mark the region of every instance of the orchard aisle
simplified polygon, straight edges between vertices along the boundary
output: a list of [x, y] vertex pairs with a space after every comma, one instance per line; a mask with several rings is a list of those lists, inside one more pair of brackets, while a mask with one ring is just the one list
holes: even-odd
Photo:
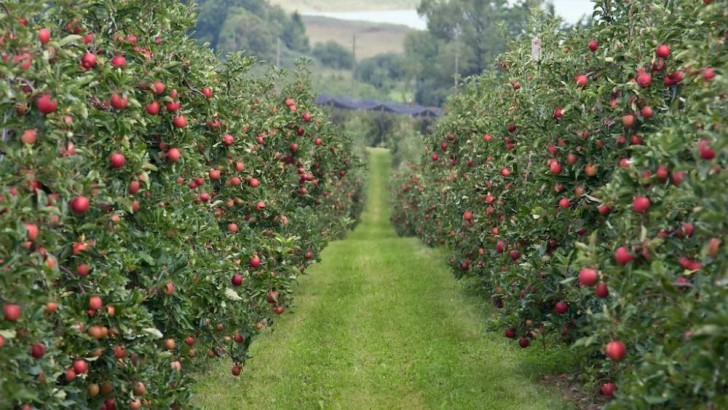
[[388, 181], [390, 162], [388, 150], [370, 150], [370, 176], [367, 207], [360, 225], [346, 240], [333, 243], [322, 253], [323, 261], [302, 278], [293, 309], [285, 314], [273, 330], [254, 340], [250, 359], [240, 378], [232, 378], [227, 360], [200, 380], [196, 404], [207, 409], [308, 409], [315, 408], [338, 409], [562, 409], [564, 405], [534, 381], [523, 361], [523, 356], [501, 337], [484, 333], [484, 315], [479, 307], [483, 303], [476, 297], [468, 296], [461, 283], [456, 282], [439, 251], [426, 248], [416, 238], [398, 238], [389, 222]]

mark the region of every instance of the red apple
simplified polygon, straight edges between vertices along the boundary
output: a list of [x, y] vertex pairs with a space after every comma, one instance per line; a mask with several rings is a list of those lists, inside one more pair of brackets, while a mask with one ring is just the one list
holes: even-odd
[[679, 172], [673, 172], [670, 179], [673, 184], [677, 186], [681, 185], [683, 181], [686, 177], [688, 173], [681, 171], [677, 171]]
[[616, 362], [621, 361], [625, 357], [626, 353], [626, 349], [625, 345], [622, 341], [614, 340], [606, 344], [605, 352], [608, 358]]
[[553, 116], [554, 119], [559, 120], [562, 118], [563, 118], [563, 112], [562, 108], [558, 107], [554, 109]]
[[639, 213], [643, 213], [647, 212], [650, 208], [651, 204], [649, 198], [648, 198], [644, 196], [637, 196], [633, 201], [633, 208], [635, 212]]
[[152, 85], [152, 88], [157, 95], [162, 94], [165, 90], [166, 87], [165, 87], [164, 83], [163, 83], [159, 81], [155, 81]]
[[614, 256], [614, 258], [616, 262], [620, 265], [625, 265], [632, 261], [635, 257], [630, 253], [626, 247], [620, 247], [615, 251]]
[[238, 287], [243, 283], [243, 278], [242, 274], [238, 273], [235, 273], [231, 279], [231, 282], [233, 286]]
[[260, 258], [256, 255], [255, 255], [251, 257], [249, 261], [249, 265], [254, 269], [259, 267], [261, 263]]
[[120, 153], [116, 152], [110, 155], [109, 159], [111, 167], [111, 168], [116, 169], [123, 167], [126, 161], [124, 155]]
[[128, 97], [126, 96], [122, 97], [118, 94], [117, 93], [113, 93], [110, 99], [110, 105], [114, 108], [118, 110], [120, 110], [125, 109], [128, 105]]
[[140, 182], [135, 180], [136, 181], [131, 181], [128, 190], [129, 194], [134, 195], [138, 192], [141, 187], [141, 183]]
[[595, 290], [595, 295], [599, 298], [605, 298], [609, 296], [609, 292], [607, 284], [603, 282], [601, 282], [596, 285]]
[[248, 183], [250, 184], [248, 185], [254, 188], [259, 186], [260, 184], [259, 180], [258, 180], [255, 178], [251, 178]]
[[712, 81], [715, 77], [716, 76], [714, 68], [705, 68], [702, 73], [703, 74], [703, 78], [707, 81]]
[[669, 176], [669, 170], [664, 166], [660, 165], [657, 169], [655, 174], [658, 179], [662, 182], [668, 181], [667, 180]]
[[699, 144], [699, 148], [700, 158], [704, 160], [711, 160], [715, 158], [715, 150], [710, 145], [710, 141], [706, 139], [702, 139]]
[[597, 282], [598, 278], [598, 271], [594, 269], [588, 268], [582, 268], [579, 273], [578, 276], [579, 283], [583, 286], [592, 286]]
[[183, 128], [187, 126], [187, 120], [185, 116], [178, 116], [173, 119], [173, 124], [175, 128]]
[[658, 58], [660, 58], [664, 59], [668, 58], [671, 52], [671, 51], [668, 45], [662, 44], [663, 45], [659, 45], [656, 49], [656, 54]]
[[509, 328], [507, 328], [504, 333], [505, 337], [512, 339], [513, 339], [516, 337], [516, 333], [515, 329]]
[[576, 82], [579, 87], [585, 87], [588, 83], [588, 77], [585, 75], [578, 75], [576, 78]]
[[46, 115], [55, 112], [58, 104], [56, 100], [52, 100], [51, 94], [43, 94], [37, 99], [36, 104], [37, 109], [43, 114]]
[[31, 345], [31, 354], [34, 358], [39, 359], [43, 357], [45, 355], [46, 351], [46, 346], [42, 343], [35, 343]]
[[496, 250], [498, 253], [502, 253], [505, 251], [506, 247], [505, 243], [502, 241], [498, 241], [496, 245]]
[[88, 364], [85, 360], [81, 359], [79, 359], [73, 362], [73, 369], [76, 374], [86, 374], [88, 371]]
[[89, 199], [84, 196], [77, 196], [70, 202], [70, 206], [72, 211], [77, 214], [82, 214], [88, 211], [89, 207]]
[[549, 166], [549, 169], [552, 174], [557, 175], [561, 174], [562, 170], [562, 166], [559, 162], [555, 161], [552, 161]]
[[171, 162], [173, 163], [178, 161], [181, 157], [181, 153], [179, 149], [175, 148], [170, 148], [167, 153], [167, 159]]
[[150, 115], [155, 115], [159, 114], [161, 108], [159, 103], [156, 101], [151, 102], [153, 103], [148, 104], [145, 108], [146, 112]]
[[518, 343], [521, 348], [526, 348], [530, 345], [530, 341], [528, 338], [522, 337], [524, 338], [520, 338]]
[[73, 368], [68, 368], [64, 373], [64, 377], [66, 381], [70, 383], [76, 379], [76, 374]]
[[651, 83], [652, 81], [652, 77], [649, 73], [645, 72], [640, 72], [637, 77], [637, 82], [640, 87], [644, 88], [648, 87]]
[[82, 67], [87, 70], [88, 70], [95, 67], [97, 63], [97, 58], [95, 54], [88, 52], [87, 52], [82, 56], [81, 63]]
[[707, 248], [707, 255], [713, 258], [717, 257], [720, 250], [721, 240], [717, 238], [711, 238], [708, 243]]
[[14, 322], [20, 319], [21, 313], [21, 307], [16, 304], [4, 304], [4, 319], [7, 321]]
[[28, 223], [24, 224], [26, 231], [26, 236], [27, 240], [32, 242], [36, 240], [38, 236], [39, 232], [39, 230], [38, 226], [34, 224], [33, 224]]
[[563, 301], [558, 301], [560, 302], [557, 302], [554, 308], [554, 311], [558, 314], [565, 314], [568, 310], [568, 305], [567, 303]]
[[598, 167], [591, 164], [586, 164], [584, 170], [586, 175], [590, 177], [593, 177], [597, 175], [598, 171]]
[[41, 28], [38, 32], [38, 37], [40, 42], [45, 45], [46, 44], [50, 41], [51, 37], [51, 35], [50, 31], [46, 28]]
[[111, 64], [113, 67], [122, 68], [126, 66], [126, 61], [125, 57], [120, 55], [115, 55], [111, 60]]
[[20, 139], [22, 143], [31, 145], [36, 143], [37, 139], [37, 130], [35, 129], [30, 129], [24, 131]]
[[93, 296], [89, 298], [89, 303], [88, 305], [90, 310], [98, 310], [102, 308], [103, 307], [103, 303], [101, 297], [97, 296]]
[[634, 126], [635, 122], [635, 116], [631, 114], [627, 114], [622, 117], [622, 123], [624, 127], [629, 128]]
[[653, 109], [649, 106], [644, 106], [643, 108], [642, 106], [641, 113], [642, 117], [646, 119], [649, 119], [653, 117]]
[[612, 382], [608, 382], [601, 385], [600, 390], [600, 394], [608, 397], [613, 395], [616, 389], [616, 385]]
[[590, 40], [588, 44], [588, 49], [589, 47], [590, 51], [595, 52], [597, 51], [599, 45], [598, 41], [594, 40]]
[[91, 269], [89, 265], [82, 263], [77, 266], [76, 271], [79, 275], [83, 277], [87, 276], [90, 272]]

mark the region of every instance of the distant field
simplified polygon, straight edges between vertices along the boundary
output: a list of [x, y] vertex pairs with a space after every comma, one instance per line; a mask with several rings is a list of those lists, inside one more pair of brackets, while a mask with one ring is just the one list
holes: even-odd
[[317, 16], [302, 16], [311, 45], [321, 42], [333, 40], [350, 49], [353, 37], [355, 33], [357, 38], [356, 59], [360, 59], [370, 57], [378, 54], [391, 52], [398, 53], [403, 52], [403, 45], [405, 36], [411, 29], [404, 26], [376, 23], [347, 21]]
[[297, 10], [302, 13], [309, 12], [338, 12], [361, 11], [388, 10], [394, 10], [415, 9], [419, 4], [421, 0], [369, 0], [365, 1], [357, 0], [269, 0], [271, 4], [278, 5], [288, 11], [293, 11]]

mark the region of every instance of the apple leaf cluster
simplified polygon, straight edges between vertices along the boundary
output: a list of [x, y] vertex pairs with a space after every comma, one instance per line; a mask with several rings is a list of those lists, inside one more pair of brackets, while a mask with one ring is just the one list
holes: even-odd
[[2, 2], [0, 12], [0, 284], [0, 408], [181, 408], [189, 403], [193, 372], [205, 358], [228, 357], [233, 375], [241, 374], [251, 340], [290, 306], [292, 282], [315, 260], [327, 242], [344, 234], [361, 211], [360, 158], [352, 153], [352, 141], [341, 135], [311, 102], [312, 94], [305, 66], [289, 72], [275, 70], [262, 77], [247, 75], [254, 60], [233, 53], [222, 63], [213, 52], [186, 36], [196, 19], [189, 7], [175, 0], [108, 2], [59, 0]]
[[[728, 406], [728, 257], [725, 250], [728, 239], [728, 127], [728, 62], [725, 1], [620, 2], [596, 0], [593, 25], [564, 33], [553, 19], [536, 15], [526, 35], [514, 39], [500, 58], [500, 70], [469, 79], [461, 93], [451, 99], [437, 132], [426, 140], [422, 162], [399, 173], [395, 186], [396, 204], [392, 218], [401, 234], [416, 234], [431, 246], [445, 245], [452, 250], [448, 261], [458, 276], [471, 275], [480, 278], [485, 293], [497, 309], [498, 322], [519, 345], [567, 343], [584, 358], [580, 373], [596, 393], [615, 398], [608, 408], [723, 408]], [[534, 37], [541, 42], [540, 60], [532, 59]]]

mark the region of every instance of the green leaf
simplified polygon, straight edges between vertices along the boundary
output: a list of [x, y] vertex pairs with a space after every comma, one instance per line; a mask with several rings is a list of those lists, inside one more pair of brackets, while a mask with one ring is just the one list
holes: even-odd
[[141, 330], [153, 336], [158, 339], [164, 338], [162, 332], [155, 328], [145, 328]]
[[238, 301], [243, 300], [236, 291], [230, 288], [226, 288], [225, 292], [225, 296], [229, 299], [234, 301]]

